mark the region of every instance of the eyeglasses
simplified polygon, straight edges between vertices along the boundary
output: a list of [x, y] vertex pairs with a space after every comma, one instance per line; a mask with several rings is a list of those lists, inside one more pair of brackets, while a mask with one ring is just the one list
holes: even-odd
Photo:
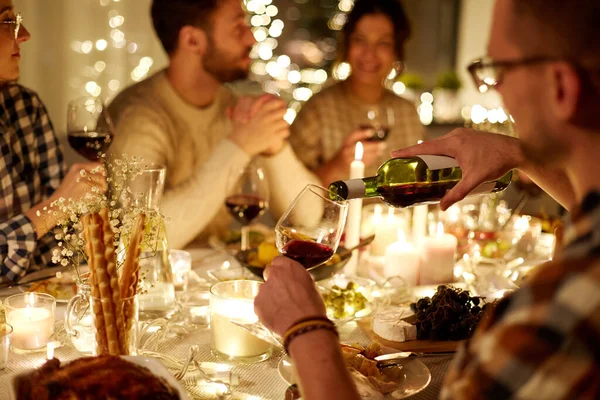
[[476, 86], [482, 94], [497, 86], [501, 83], [505, 72], [511, 69], [522, 66], [528, 66], [542, 63], [565, 60], [557, 57], [543, 56], [538, 56], [518, 60], [496, 61], [491, 58], [487, 57], [473, 61], [467, 68]]
[[14, 34], [15, 40], [18, 39], [19, 32], [22, 25], [23, 19], [21, 13], [17, 13], [15, 18], [14, 20], [10, 20], [0, 21], [0, 24], [9, 24], [14, 25]]

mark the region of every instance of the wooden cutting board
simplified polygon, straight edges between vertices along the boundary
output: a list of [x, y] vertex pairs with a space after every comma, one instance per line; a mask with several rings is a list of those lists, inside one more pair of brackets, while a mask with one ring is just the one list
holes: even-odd
[[390, 341], [382, 338], [374, 333], [371, 328], [371, 324], [372, 318], [365, 318], [357, 322], [357, 324], [369, 337], [373, 341], [378, 341], [381, 345], [395, 349], [399, 351], [404, 351], [430, 353], [445, 352], [455, 352], [464, 341], [442, 341], [420, 340], [401, 342]]

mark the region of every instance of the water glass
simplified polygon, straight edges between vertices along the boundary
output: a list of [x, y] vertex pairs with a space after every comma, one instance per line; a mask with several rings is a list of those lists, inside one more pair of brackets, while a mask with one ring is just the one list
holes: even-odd
[[173, 281], [175, 292], [184, 292], [187, 290], [192, 263], [192, 258], [189, 252], [182, 250], [173, 250], [169, 250], [169, 260], [173, 273]]

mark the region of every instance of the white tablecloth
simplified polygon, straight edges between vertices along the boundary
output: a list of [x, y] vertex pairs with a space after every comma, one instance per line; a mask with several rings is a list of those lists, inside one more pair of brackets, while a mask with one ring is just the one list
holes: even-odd
[[[234, 388], [235, 393], [234, 398], [244, 399], [269, 399], [276, 400], [283, 399], [287, 385], [279, 375], [277, 369], [278, 364], [282, 356], [282, 352], [275, 352], [271, 358], [263, 362], [249, 365], [241, 365], [233, 367], [233, 372], [239, 374], [241, 384]], [[211, 355], [210, 332], [208, 328], [199, 328], [186, 335], [163, 340], [159, 345], [158, 352], [163, 353], [179, 360], [184, 360], [187, 356], [190, 346], [198, 345], [201, 351], [197, 359], [202, 362], [219, 362]], [[10, 399], [10, 388], [13, 377], [21, 373], [38, 367], [44, 363], [46, 355], [45, 351], [39, 353], [26, 355], [10, 353], [7, 369], [0, 371], [0, 400]], [[432, 382], [425, 391], [412, 398], [416, 399], [437, 399], [443, 376], [448, 366], [450, 359], [446, 357], [440, 358], [426, 358], [422, 361], [427, 365], [432, 373]], [[198, 250], [192, 252], [195, 260], [194, 269], [200, 276], [206, 276], [206, 271], [222, 266], [224, 262], [235, 264], [234, 260], [222, 254], [213, 254], [205, 250]], [[368, 343], [370, 339], [354, 324], [347, 324], [340, 329], [340, 336], [343, 341], [349, 342]], [[69, 361], [82, 356], [73, 347], [69, 340], [64, 340], [64, 346], [55, 350], [55, 357], [63, 361]], [[191, 398], [212, 398], [199, 391], [190, 392]], [[57, 318], [63, 318], [65, 305], [60, 305], [57, 309]], [[0, 292], [1, 297], [8, 296], [8, 292]], [[209, 254], [208, 260], [204, 257]]]

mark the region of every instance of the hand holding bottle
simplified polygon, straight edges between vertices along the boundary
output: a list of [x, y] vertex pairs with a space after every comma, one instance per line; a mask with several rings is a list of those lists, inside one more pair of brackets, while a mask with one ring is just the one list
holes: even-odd
[[522, 162], [520, 143], [518, 139], [502, 135], [477, 131], [471, 129], [459, 128], [440, 138], [391, 152], [392, 156], [405, 158], [420, 155], [441, 155], [455, 158], [462, 170], [462, 179], [451, 190], [446, 193], [440, 203], [441, 209], [445, 210], [453, 204], [463, 199], [482, 183], [496, 180], [511, 170], [519, 167]]

